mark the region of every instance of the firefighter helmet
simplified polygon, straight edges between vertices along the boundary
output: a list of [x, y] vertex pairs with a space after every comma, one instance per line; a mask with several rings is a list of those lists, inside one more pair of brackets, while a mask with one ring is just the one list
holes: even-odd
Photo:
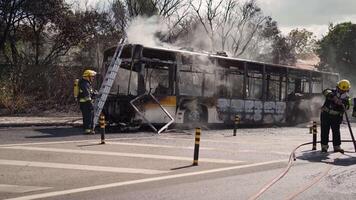
[[340, 90], [345, 91], [349, 91], [351, 87], [351, 85], [349, 81], [345, 79], [341, 80], [337, 83], [337, 86]]
[[85, 70], [82, 76], [85, 77], [94, 77], [96, 74], [96, 72], [92, 70]]

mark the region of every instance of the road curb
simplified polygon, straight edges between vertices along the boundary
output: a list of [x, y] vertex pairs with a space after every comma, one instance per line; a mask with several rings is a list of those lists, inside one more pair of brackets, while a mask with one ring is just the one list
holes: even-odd
[[81, 123], [77, 123], [59, 122], [46, 123], [36, 122], [32, 122], [30, 123], [6, 123], [0, 124], [0, 127], [23, 127], [40, 126], [73, 126], [78, 127], [83, 125]]
[[0, 117], [0, 127], [22, 127], [41, 126], [82, 126], [82, 118], [80, 117], [28, 117], [14, 117], [8, 116], [10, 117]]

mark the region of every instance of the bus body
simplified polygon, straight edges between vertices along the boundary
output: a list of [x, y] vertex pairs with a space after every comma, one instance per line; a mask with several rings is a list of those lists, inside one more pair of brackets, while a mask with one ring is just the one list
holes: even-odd
[[[141, 45], [126, 44], [121, 55], [122, 61], [121, 66], [104, 108], [104, 112], [109, 122], [119, 124], [141, 124], [146, 122], [141, 119], [143, 115], [151, 124], [163, 124], [171, 120], [162, 111], [160, 107], [148, 95], [135, 103], [141, 113], [141, 117], [132, 107], [130, 101], [140, 95], [151, 93], [170, 114], [174, 119], [174, 124], [191, 123], [220, 124], [232, 124], [237, 114], [240, 118], [240, 123], [254, 125], [283, 125], [294, 124], [308, 121], [313, 117], [318, 117], [322, 101], [321, 93], [324, 88], [333, 87], [339, 78], [338, 74], [302, 69], [296, 67], [263, 63], [227, 57], [222, 55], [217, 55], [153, 47], [145, 47]], [[105, 71], [115, 51], [115, 47], [105, 50], [104, 57]]]

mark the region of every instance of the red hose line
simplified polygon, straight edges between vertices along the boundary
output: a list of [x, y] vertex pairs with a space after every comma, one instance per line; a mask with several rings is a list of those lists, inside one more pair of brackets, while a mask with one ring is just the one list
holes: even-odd
[[[249, 200], [255, 200], [259, 197], [273, 185], [286, 175], [291, 167], [293, 162], [294, 161], [296, 160], [295, 153], [297, 149], [301, 147], [306, 145], [313, 144], [312, 142], [307, 142], [309, 143], [305, 143], [301, 144], [294, 149], [290, 154], [288, 164], [284, 171], [273, 179], [273, 180], [268, 183], [260, 190], [256, 194], [249, 198]], [[353, 140], [343, 140], [340, 142], [353, 142]], [[320, 141], [317, 141], [317, 143], [320, 143]], [[310, 187], [313, 185], [315, 184], [311, 184]], [[302, 191], [303, 192], [306, 190]], [[330, 142], [332, 142], [331, 140]], [[298, 194], [300, 194], [299, 192]]]

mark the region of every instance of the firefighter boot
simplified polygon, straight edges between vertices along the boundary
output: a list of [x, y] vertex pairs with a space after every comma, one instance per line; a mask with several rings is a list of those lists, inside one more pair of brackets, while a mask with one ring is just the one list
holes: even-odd
[[334, 146], [333, 149], [334, 147], [334, 152], [339, 152], [343, 154], [344, 154], [344, 150], [339, 146]]
[[329, 146], [327, 145], [323, 145], [322, 143], [321, 148], [321, 152], [323, 153], [327, 153], [328, 149]]

